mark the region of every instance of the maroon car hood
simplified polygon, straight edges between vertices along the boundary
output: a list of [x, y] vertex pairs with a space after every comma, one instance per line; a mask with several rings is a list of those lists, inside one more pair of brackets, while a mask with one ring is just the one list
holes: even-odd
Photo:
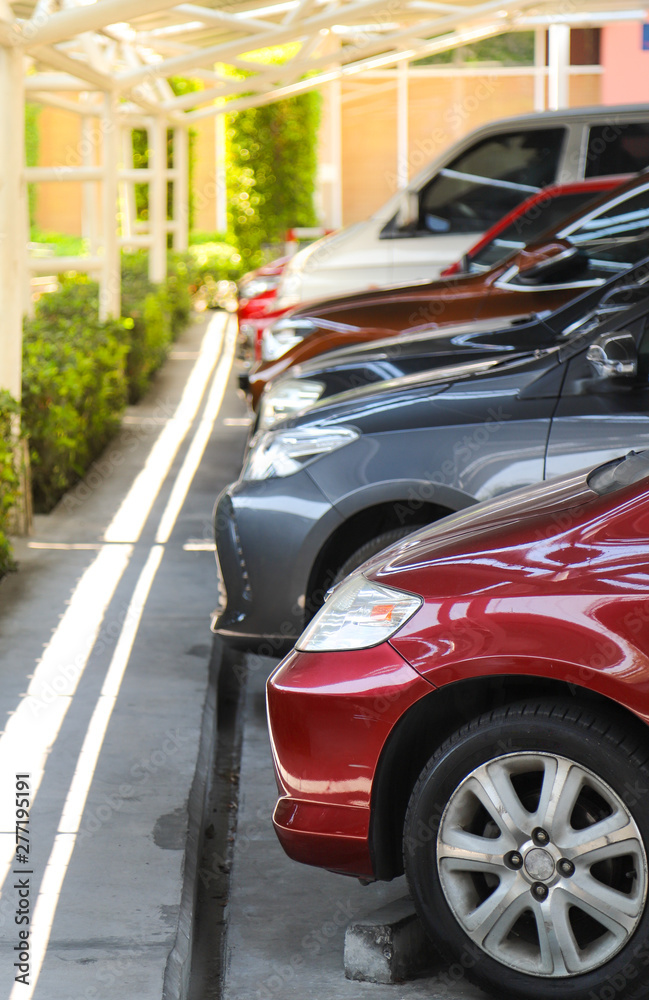
[[[599, 499], [598, 495], [589, 488], [586, 481], [589, 469], [574, 474], [520, 489], [490, 501], [486, 501], [444, 518], [432, 525], [418, 531], [395, 544], [365, 564], [364, 574], [377, 582], [412, 590], [415, 577], [408, 583], [405, 578], [414, 571], [417, 578], [417, 592], [430, 591], [429, 587], [420, 588], [434, 562], [446, 562], [453, 557], [466, 561], [465, 557], [492, 550], [496, 536], [502, 531], [537, 519], [541, 519], [545, 530], [549, 524], [551, 534], [568, 529], [576, 520], [565, 512]], [[528, 543], [531, 537], [528, 529], [523, 532]], [[433, 588], [439, 574], [434, 574], [435, 582], [431, 581]]]

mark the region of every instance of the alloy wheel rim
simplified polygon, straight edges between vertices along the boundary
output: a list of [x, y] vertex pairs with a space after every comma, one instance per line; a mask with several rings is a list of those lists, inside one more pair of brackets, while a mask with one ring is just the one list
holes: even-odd
[[623, 800], [607, 783], [583, 765], [560, 755], [522, 752], [499, 756], [475, 768], [453, 792], [442, 815], [437, 838], [437, 863], [443, 895], [463, 930], [480, 949], [507, 967], [536, 976], [555, 978], [587, 973], [609, 961], [631, 938], [645, 909], [647, 890], [647, 859], [639, 828]]

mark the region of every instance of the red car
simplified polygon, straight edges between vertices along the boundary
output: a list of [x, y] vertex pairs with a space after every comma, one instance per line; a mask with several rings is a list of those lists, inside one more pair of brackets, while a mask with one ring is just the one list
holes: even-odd
[[281, 844], [293, 859], [366, 879], [391, 879], [405, 871], [421, 920], [445, 957], [488, 993], [517, 1000], [640, 998], [649, 990], [649, 452], [625, 456], [596, 469], [521, 490], [446, 518], [387, 549], [338, 586], [268, 682], [269, 722], [279, 793], [273, 819]]
[[631, 175], [608, 176], [562, 185], [551, 185], [536, 192], [509, 212], [486, 232], [466, 253], [462, 258], [441, 272], [440, 277], [446, 277], [488, 269], [510, 254], [520, 249], [544, 231], [558, 225], [562, 220], [575, 212], [598, 194], [613, 189]]
[[238, 284], [239, 356], [251, 362], [261, 360], [261, 337], [266, 324], [285, 311], [275, 312], [275, 304], [278, 284], [289, 257], [281, 257], [245, 275]]

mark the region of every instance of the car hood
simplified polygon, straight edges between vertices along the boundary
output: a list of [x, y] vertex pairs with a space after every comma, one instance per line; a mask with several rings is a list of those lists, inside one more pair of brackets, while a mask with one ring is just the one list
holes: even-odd
[[[326, 320], [334, 321], [339, 314], [345, 315], [360, 308], [382, 307], [386, 302], [399, 301], [405, 303], [412, 301], [419, 302], [423, 296], [455, 295], [465, 289], [469, 291], [480, 289], [487, 283], [490, 272], [468, 275], [464, 274], [432, 281], [426, 278], [401, 284], [387, 285], [380, 288], [310, 301], [291, 310], [287, 318], [308, 318], [322, 328], [327, 328]], [[493, 270], [500, 273], [502, 269], [500, 262]]]
[[500, 352], [514, 350], [510, 344], [503, 344], [493, 339], [501, 334], [508, 335], [514, 325], [522, 338], [530, 328], [536, 328], [540, 317], [525, 315], [468, 322], [433, 330], [427, 330], [393, 336], [372, 343], [370, 347], [366, 345], [353, 345], [328, 352], [312, 360], [293, 366], [285, 376], [272, 384], [276, 385], [285, 379], [311, 378], [338, 366], [360, 366], [365, 363], [388, 360], [396, 354], [412, 353], [419, 355], [429, 354], [433, 356], [463, 349]]
[[498, 356], [457, 364], [445, 365], [435, 369], [368, 384], [333, 395], [278, 425], [278, 429], [313, 424], [335, 424], [347, 422], [357, 423], [363, 416], [371, 413], [375, 421], [380, 414], [387, 430], [392, 424], [392, 412], [395, 407], [409, 406], [460, 385], [471, 382], [471, 387], [487, 380], [492, 380], [492, 393], [520, 391], [558, 361], [560, 348], [551, 348], [544, 351], [524, 352], [514, 355]]
[[[601, 499], [588, 485], [590, 468], [510, 492], [446, 517], [396, 543], [366, 564], [362, 570], [367, 577], [378, 582], [430, 596], [449, 586], [447, 580], [440, 581], [440, 574], [429, 572], [433, 566], [465, 564], [465, 571], [454, 574], [454, 588], [470, 586], [473, 592], [481, 574], [466, 574], [466, 562], [477, 566], [483, 556], [490, 562], [489, 582], [493, 583], [493, 570], [501, 530], [514, 528], [517, 536], [520, 527], [523, 541], [541, 540], [570, 529], [576, 521], [569, 512]], [[543, 526], [536, 537], [530, 530], [530, 523], [536, 520]], [[495, 574], [498, 580], [507, 574]]]

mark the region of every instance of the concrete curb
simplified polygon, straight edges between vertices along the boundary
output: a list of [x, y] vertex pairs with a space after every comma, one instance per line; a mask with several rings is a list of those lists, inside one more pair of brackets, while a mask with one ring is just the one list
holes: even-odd
[[217, 730], [217, 681], [222, 649], [219, 642], [214, 639], [208, 669], [207, 689], [202, 713], [200, 739], [195, 771], [187, 805], [187, 829], [183, 868], [183, 881], [175, 942], [168, 956], [164, 975], [162, 1000], [185, 1000], [189, 991], [195, 915], [198, 887], [198, 876], [206, 814], [210, 792]]

